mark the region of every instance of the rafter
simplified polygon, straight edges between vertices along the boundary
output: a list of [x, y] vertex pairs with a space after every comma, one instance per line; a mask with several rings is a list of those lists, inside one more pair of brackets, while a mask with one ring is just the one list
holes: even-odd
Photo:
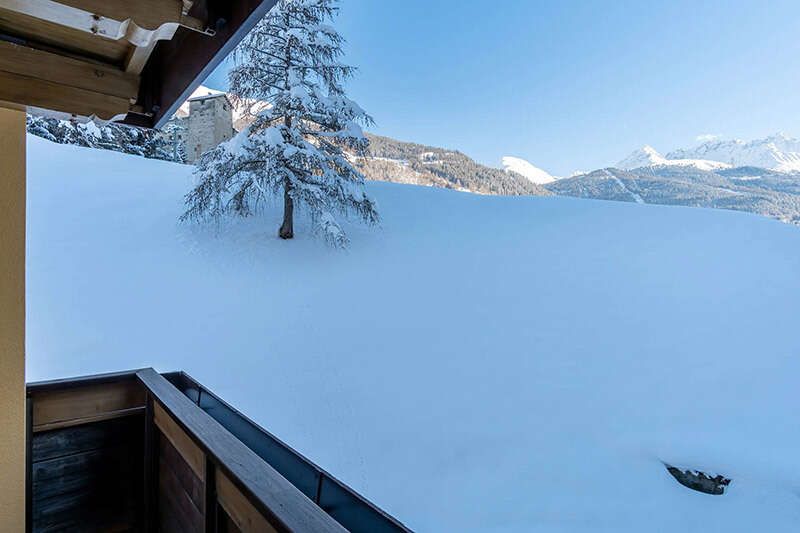
[[0, 9], [97, 36], [103, 39], [130, 43], [133, 47], [126, 60], [126, 70], [139, 75], [158, 41], [171, 40], [180, 27], [213, 35], [213, 31], [206, 28], [205, 22], [187, 15], [189, 4], [181, 0], [139, 0], [135, 2], [128, 0], [0, 0]]
[[0, 41], [0, 99], [19, 102], [28, 105], [88, 116], [95, 115], [105, 120], [126, 114], [137, 97], [140, 83], [139, 77], [109, 66], [66, 57], [21, 45]]

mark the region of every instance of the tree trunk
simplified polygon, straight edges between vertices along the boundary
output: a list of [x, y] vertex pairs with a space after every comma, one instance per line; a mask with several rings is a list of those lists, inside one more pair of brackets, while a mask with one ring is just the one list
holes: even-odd
[[284, 216], [282, 224], [279, 231], [279, 237], [282, 239], [293, 239], [293, 215], [294, 207], [293, 200], [290, 194], [290, 189], [288, 179], [284, 187]]

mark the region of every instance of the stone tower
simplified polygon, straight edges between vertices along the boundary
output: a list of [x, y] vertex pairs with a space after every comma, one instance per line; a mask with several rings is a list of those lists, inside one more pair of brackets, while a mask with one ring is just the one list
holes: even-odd
[[211, 94], [192, 98], [188, 101], [189, 105], [189, 115], [184, 119], [185, 131], [185, 151], [187, 163], [194, 163], [205, 152], [232, 138], [236, 134], [233, 125], [233, 113], [231, 103], [225, 94]]

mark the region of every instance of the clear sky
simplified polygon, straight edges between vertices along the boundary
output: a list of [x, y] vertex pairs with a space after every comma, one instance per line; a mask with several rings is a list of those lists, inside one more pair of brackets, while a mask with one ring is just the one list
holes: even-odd
[[[349, 83], [350, 95], [377, 119], [374, 132], [405, 140], [460, 150], [487, 165], [498, 166], [503, 155], [517, 155], [558, 176], [614, 164], [634, 149], [649, 143], [662, 152], [694, 144], [698, 135], [710, 134], [751, 139], [782, 131], [800, 137], [800, 2], [796, 0], [378, 0], [341, 0], [341, 13], [335, 24], [348, 41], [345, 61], [361, 68], [357, 77]], [[221, 68], [207, 83], [214, 88], [225, 88], [225, 75]]]

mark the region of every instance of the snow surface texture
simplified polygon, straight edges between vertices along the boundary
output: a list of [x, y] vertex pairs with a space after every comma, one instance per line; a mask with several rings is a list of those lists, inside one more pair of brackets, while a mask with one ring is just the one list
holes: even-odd
[[529, 162], [520, 158], [507, 156], [502, 158], [502, 162], [504, 169], [508, 172], [513, 172], [521, 175], [536, 184], [545, 184], [553, 182], [557, 179], [545, 171], [535, 166]]
[[[150, 366], [162, 371], [184, 369], [234, 405], [417, 531], [789, 532], [800, 522], [800, 425], [796, 424], [800, 367], [800, 230], [766, 219], [741, 213], [560, 198], [503, 198], [392, 184], [369, 184], [385, 218], [382, 231], [352, 225], [350, 252], [338, 252], [307, 236], [307, 221], [299, 220], [297, 241], [281, 242], [273, 235], [280, 211], [223, 227], [184, 227], [175, 222], [191, 180], [187, 166], [56, 144], [29, 136], [28, 379], [34, 380]], [[680, 487], [659, 461], [732, 478], [725, 496], [709, 496]]]

